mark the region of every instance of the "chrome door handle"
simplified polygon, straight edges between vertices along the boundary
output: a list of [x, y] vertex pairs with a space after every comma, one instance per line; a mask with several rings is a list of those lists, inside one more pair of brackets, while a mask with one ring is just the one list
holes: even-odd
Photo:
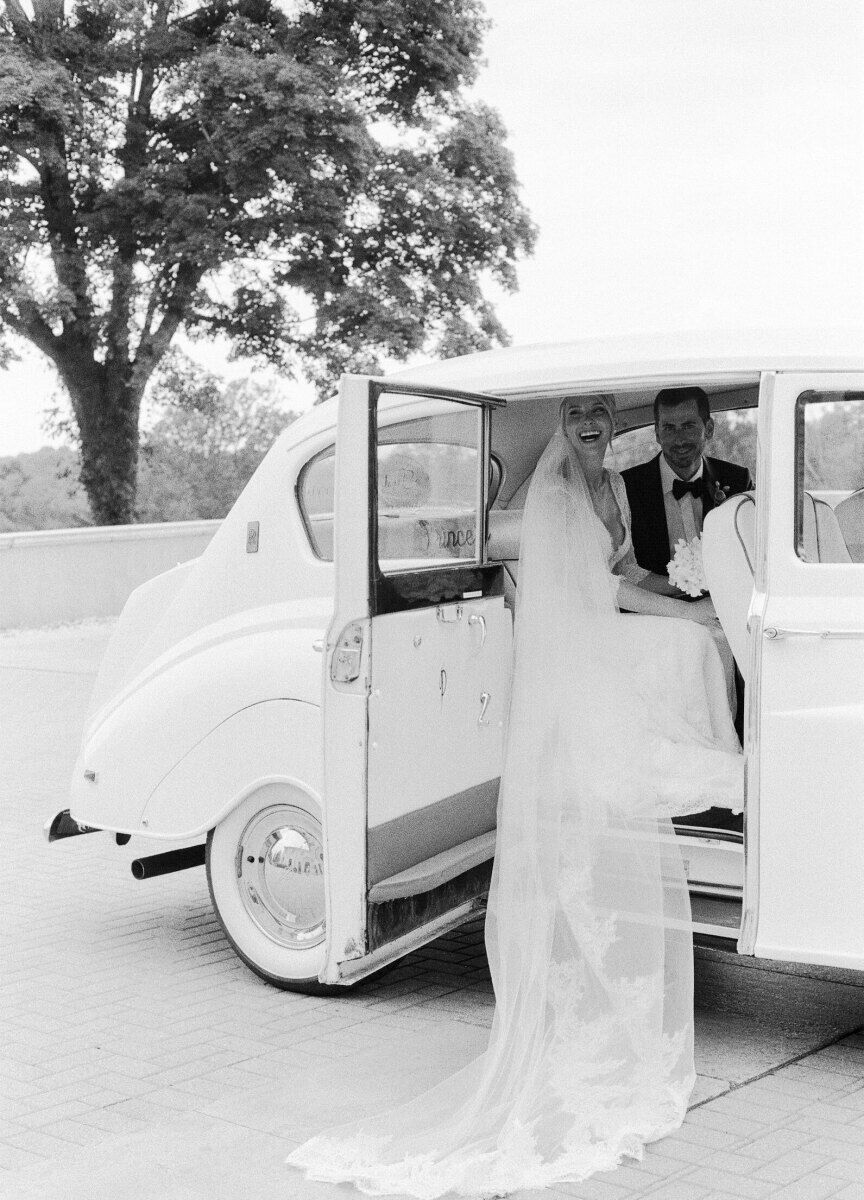
[[463, 610], [462, 603], [454, 605], [438, 605], [436, 611], [437, 620], [442, 623], [449, 623], [461, 621]]
[[475, 613], [470, 616], [468, 622], [469, 627], [479, 625], [481, 629], [481, 636], [480, 647], [482, 648], [485, 642], [487, 633], [487, 628], [485, 618], [483, 615], [477, 614]]
[[491, 694], [487, 692], [483, 692], [480, 697], [481, 709], [477, 724], [483, 726], [487, 726], [491, 723], [484, 718], [491, 699]]

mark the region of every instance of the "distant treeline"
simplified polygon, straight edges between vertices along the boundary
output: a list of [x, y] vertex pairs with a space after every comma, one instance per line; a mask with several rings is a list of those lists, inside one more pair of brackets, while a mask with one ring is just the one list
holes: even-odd
[[[251, 451], [247, 448], [205, 456], [162, 445], [141, 458], [135, 520], [143, 522], [220, 518], [226, 514], [268, 448]], [[86, 495], [78, 479], [80, 465], [77, 453], [69, 447], [46, 447], [34, 452], [0, 458], [0, 533], [90, 526], [93, 522]]]
[[35, 452], [0, 458], [0, 532], [22, 531], [76, 527], [90, 524], [90, 513], [87, 499], [77, 479], [79, 467], [77, 453], [66, 447], [45, 447]]

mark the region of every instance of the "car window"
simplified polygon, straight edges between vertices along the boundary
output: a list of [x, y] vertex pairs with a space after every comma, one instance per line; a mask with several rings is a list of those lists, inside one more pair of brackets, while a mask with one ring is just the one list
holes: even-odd
[[[479, 409], [454, 403], [435, 415], [391, 425], [382, 424], [378, 431], [378, 504], [379, 558], [383, 572], [409, 569], [414, 566], [433, 566], [450, 559], [479, 561], [478, 530], [478, 466], [481, 435]], [[331, 445], [311, 459], [301, 470], [297, 486], [297, 503], [314, 554], [323, 561], [333, 561], [333, 523], [335, 472], [335, 448]], [[501, 482], [501, 466], [494, 458], [490, 463], [489, 493], [493, 496]]]
[[800, 396], [796, 408], [796, 550], [800, 558], [810, 563], [864, 562], [864, 393], [806, 391]]
[[482, 489], [479, 471], [483, 416], [479, 408], [440, 400], [437, 413], [392, 425], [380, 424], [378, 431], [378, 562], [383, 573], [430, 567], [452, 560], [480, 562], [480, 508], [482, 504]]
[[[713, 414], [714, 424], [714, 434], [707, 447], [707, 452], [710, 456], [746, 466], [755, 480], [756, 473], [756, 444], [757, 410], [751, 407], [717, 412]], [[653, 457], [659, 452], [652, 424], [620, 433], [613, 438], [606, 464], [610, 469], [621, 471], [644, 462]]]
[[325, 561], [333, 561], [333, 520], [335, 485], [335, 446], [330, 446], [318, 454], [303, 467], [298, 478], [297, 491], [298, 506], [313, 551], [317, 557]]

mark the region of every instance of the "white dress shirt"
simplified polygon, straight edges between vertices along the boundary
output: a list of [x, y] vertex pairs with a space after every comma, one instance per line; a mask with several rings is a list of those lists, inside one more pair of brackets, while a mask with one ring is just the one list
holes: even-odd
[[[673, 494], [673, 481], [680, 476], [670, 467], [661, 452], [659, 464], [668, 529], [670, 560], [673, 555], [676, 542], [681, 539], [690, 541], [701, 534], [703, 518], [703, 504], [701, 496], [696, 498], [689, 492], [677, 500]], [[699, 467], [689, 482], [701, 480], [705, 462], [700, 458]]]

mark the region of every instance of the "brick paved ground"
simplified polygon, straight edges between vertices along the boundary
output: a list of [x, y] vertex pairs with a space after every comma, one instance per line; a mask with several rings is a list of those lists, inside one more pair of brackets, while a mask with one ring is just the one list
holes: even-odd
[[[447, 1073], [483, 1045], [491, 1014], [491, 992], [478, 922], [440, 940], [344, 998], [318, 999], [278, 992], [255, 979], [231, 953], [212, 914], [202, 869], [137, 884], [127, 868], [144, 843], [118, 848], [103, 834], [46, 846], [39, 831], [44, 818], [62, 805], [89, 686], [105, 637], [105, 626], [0, 636], [0, 851], [5, 885], [0, 894], [0, 1179], [1, 1200], [124, 1200], [125, 1196], [170, 1200], [352, 1196], [350, 1189], [304, 1182], [281, 1163], [287, 1150], [326, 1124], [386, 1105]], [[643, 1161], [544, 1196], [684, 1200], [864, 1198], [864, 1035], [864, 992], [857, 977], [801, 978], [765, 964], [730, 964], [723, 955], [704, 950], [697, 958], [697, 1102], [680, 1132], [649, 1149]]]

